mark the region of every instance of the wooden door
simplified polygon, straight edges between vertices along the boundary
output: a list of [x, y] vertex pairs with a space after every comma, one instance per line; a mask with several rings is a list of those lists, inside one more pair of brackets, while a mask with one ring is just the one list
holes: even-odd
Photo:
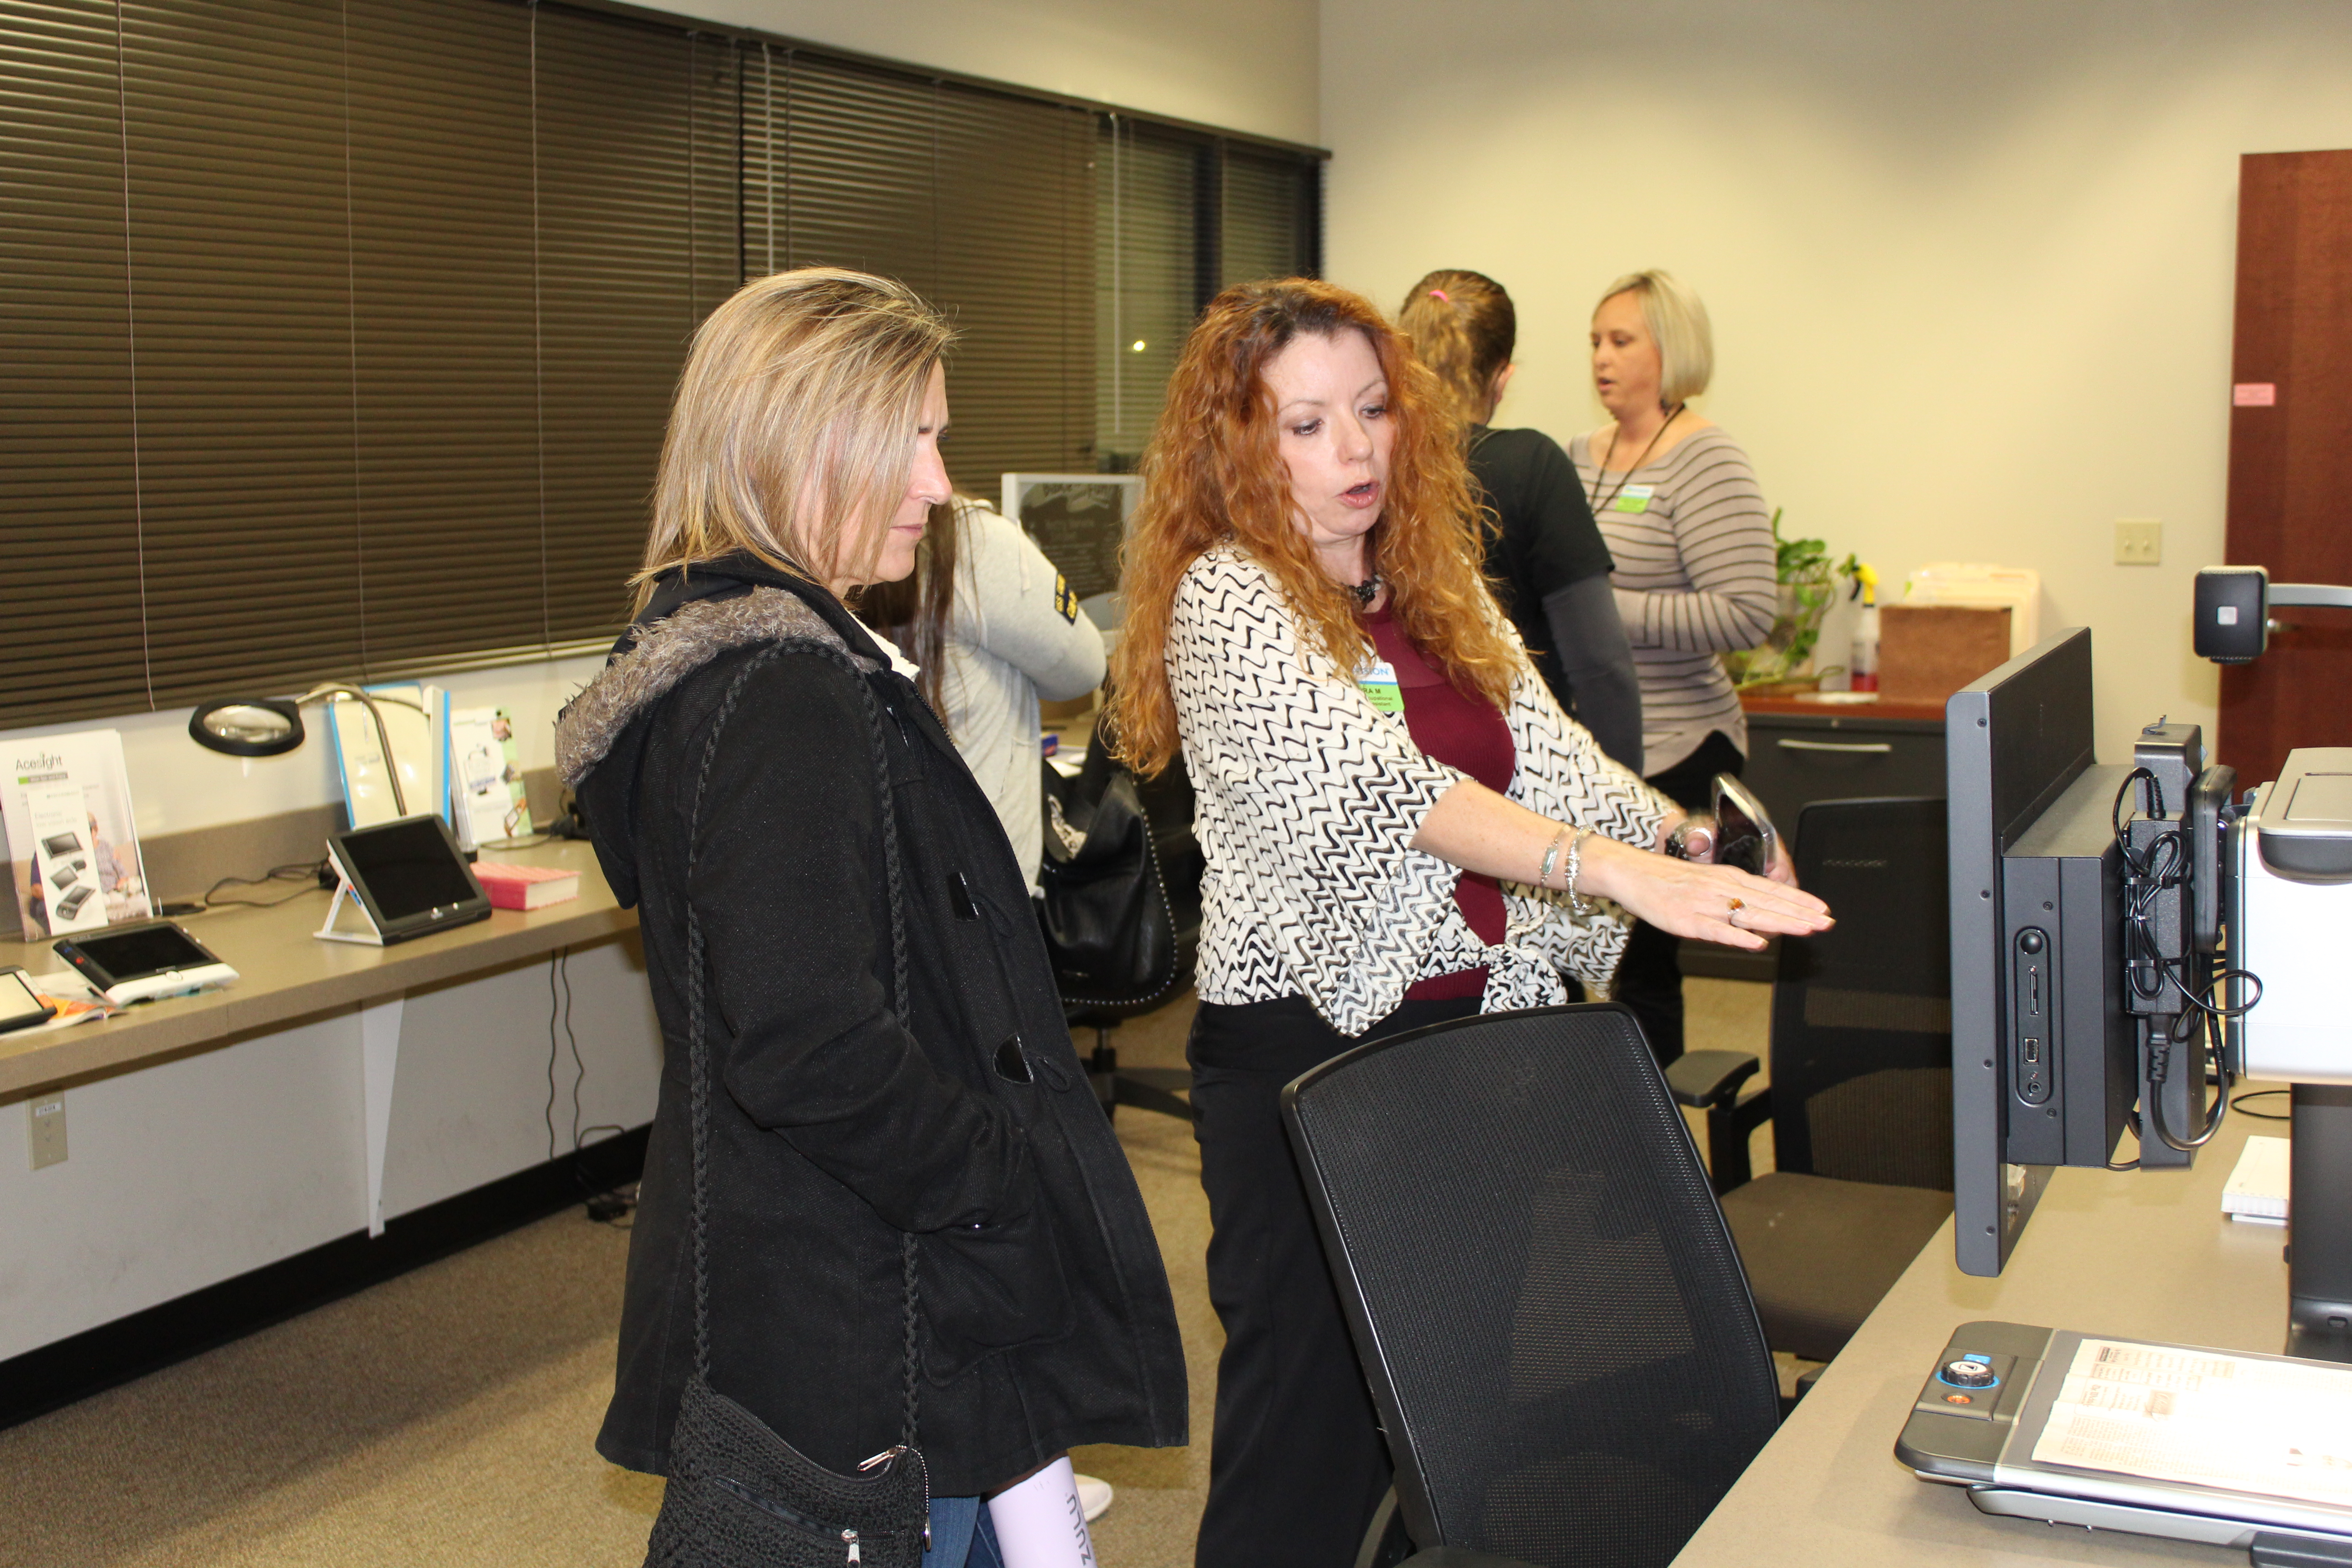
[[[2242, 160], [2226, 546], [2228, 563], [2265, 566], [2273, 582], [2352, 584], [2352, 150], [2244, 155]], [[2300, 745], [2352, 745], [2352, 610], [2281, 609], [2266, 656], [2253, 664], [2222, 669], [2216, 760], [2237, 767], [2242, 785], [2274, 779], [2288, 750]]]

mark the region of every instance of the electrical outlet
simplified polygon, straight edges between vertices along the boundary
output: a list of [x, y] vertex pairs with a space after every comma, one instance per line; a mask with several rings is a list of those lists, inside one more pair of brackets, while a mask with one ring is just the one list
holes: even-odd
[[35, 1098], [27, 1102], [31, 1165], [34, 1171], [62, 1163], [68, 1157], [64, 1098], [59, 1094]]
[[2115, 560], [2117, 564], [2137, 565], [2152, 565], [2161, 563], [2161, 521], [2154, 520], [2118, 520], [2115, 525]]

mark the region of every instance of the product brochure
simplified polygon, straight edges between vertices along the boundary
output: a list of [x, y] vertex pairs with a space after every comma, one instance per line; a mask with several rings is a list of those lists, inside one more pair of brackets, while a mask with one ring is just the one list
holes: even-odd
[[529, 836], [533, 830], [510, 713], [504, 708], [452, 709], [449, 713], [449, 770], [455, 809], [453, 824], [462, 845], [471, 847]]
[[8, 745], [0, 779], [0, 818], [5, 821], [11, 875], [23, 930], [27, 939], [101, 927], [112, 921], [150, 918], [152, 910], [137, 840], [120, 731], [103, 730], [28, 736]]

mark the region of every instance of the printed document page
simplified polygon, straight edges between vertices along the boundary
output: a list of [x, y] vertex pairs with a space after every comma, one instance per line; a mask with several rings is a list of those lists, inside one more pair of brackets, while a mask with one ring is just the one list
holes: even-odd
[[2332, 1505], [2352, 1507], [2352, 1369], [2234, 1355], [2216, 1351], [2085, 1339], [2080, 1342], [2033, 1453], [2033, 1460]]

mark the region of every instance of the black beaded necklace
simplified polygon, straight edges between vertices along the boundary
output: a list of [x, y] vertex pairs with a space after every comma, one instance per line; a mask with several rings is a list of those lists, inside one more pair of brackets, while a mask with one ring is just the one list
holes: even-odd
[[1376, 571], [1360, 583], [1350, 584], [1344, 584], [1355, 598], [1360, 608], [1368, 610], [1380, 590], [1382, 582], [1380, 574]]

